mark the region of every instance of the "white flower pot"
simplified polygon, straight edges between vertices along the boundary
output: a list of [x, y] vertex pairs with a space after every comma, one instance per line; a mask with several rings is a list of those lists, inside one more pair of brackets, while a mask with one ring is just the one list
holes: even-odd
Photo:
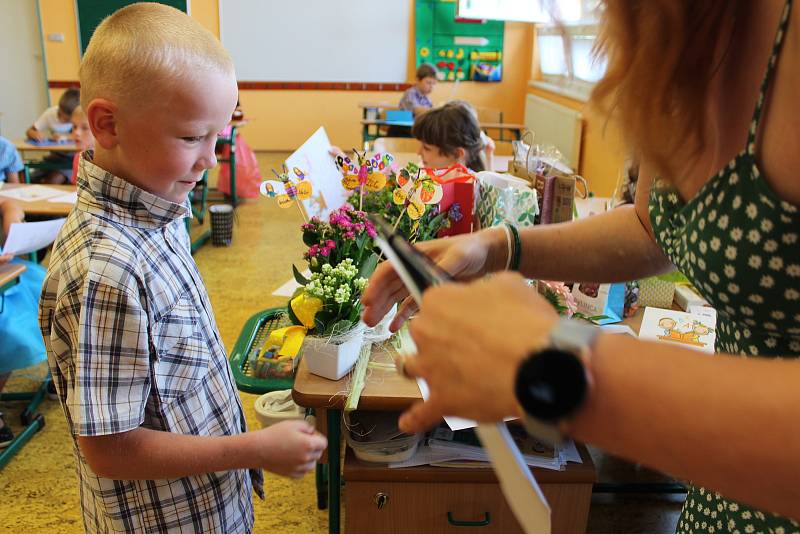
[[303, 356], [310, 372], [331, 380], [339, 380], [354, 366], [358, 358], [364, 338], [364, 331], [361, 327], [345, 337], [346, 341], [339, 343], [333, 343], [327, 338], [321, 338], [313, 336], [306, 337], [303, 344]]

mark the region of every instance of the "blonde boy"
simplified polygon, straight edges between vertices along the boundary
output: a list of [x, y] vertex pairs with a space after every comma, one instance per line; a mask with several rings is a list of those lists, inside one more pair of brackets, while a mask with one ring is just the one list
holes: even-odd
[[95, 150], [83, 153], [78, 178], [78, 203], [64, 225], [54, 248], [40, 303], [40, 320], [53, 378], [73, 436], [85, 529], [89, 532], [250, 532], [253, 524], [252, 488], [262, 494], [262, 468], [297, 478], [313, 468], [327, 442], [306, 423], [298, 421], [248, 433], [242, 408], [201, 277], [191, 256], [182, 219], [190, 214], [186, 196], [207, 168], [214, 167], [216, 133], [226, 125], [236, 104], [237, 90], [232, 61], [215, 38], [182, 12], [159, 4], [137, 3], [118, 11], [98, 26], [81, 63], [82, 104], [95, 139]]

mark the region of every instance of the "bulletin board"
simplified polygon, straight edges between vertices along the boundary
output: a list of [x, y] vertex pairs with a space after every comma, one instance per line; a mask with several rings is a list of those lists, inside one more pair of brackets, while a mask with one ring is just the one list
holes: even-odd
[[[77, 13], [81, 55], [85, 50], [94, 31], [102, 20], [117, 10], [131, 4], [136, 3], [136, 0], [76, 0], [76, 11]], [[161, 3], [174, 7], [182, 11], [187, 12], [187, 8], [188, 0], [155, 0]]]
[[456, 3], [452, 0], [416, 0], [415, 27], [416, 51], [416, 65], [427, 62], [438, 66], [440, 80], [468, 80], [490, 82], [498, 82], [502, 80], [503, 48], [505, 23], [501, 21], [469, 20], [456, 18]]

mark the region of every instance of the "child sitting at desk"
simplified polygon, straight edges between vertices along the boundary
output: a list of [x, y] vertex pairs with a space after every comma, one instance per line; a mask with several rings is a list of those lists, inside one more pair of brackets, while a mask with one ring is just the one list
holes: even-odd
[[[80, 91], [75, 88], [70, 88], [63, 93], [59, 100], [58, 106], [54, 106], [47, 109], [42, 114], [26, 132], [26, 136], [33, 141], [42, 142], [47, 140], [60, 141], [66, 140], [72, 128], [70, 119], [73, 112], [80, 102]], [[72, 171], [65, 168], [57, 170], [43, 170], [36, 173], [31, 177], [31, 181], [44, 183], [59, 184], [68, 182], [72, 175]], [[52, 152], [44, 158], [45, 161], [66, 166], [66, 163], [72, 160], [73, 154], [62, 152]]]
[[71, 183], [76, 183], [79, 162], [82, 152], [94, 149], [95, 140], [89, 125], [88, 119], [82, 107], [78, 105], [73, 112], [71, 117], [72, 129], [71, 137], [78, 150], [73, 157], [73, 171]]
[[406, 90], [401, 99], [399, 105], [400, 109], [411, 111], [416, 115], [422, 114], [431, 109], [433, 105], [428, 95], [432, 93], [437, 83], [437, 79], [438, 71], [435, 66], [429, 63], [422, 63], [418, 68], [416, 74], [417, 81], [415, 85]]
[[13, 143], [7, 139], [0, 136], [0, 182], [19, 183], [19, 174], [24, 168], [20, 155]]
[[435, 108], [417, 117], [412, 128], [412, 135], [421, 142], [418, 153], [426, 167], [441, 168], [460, 163], [474, 171], [479, 172], [487, 169], [485, 146], [475, 114], [462, 102], [451, 102], [441, 107]]
[[296, 479], [314, 468], [327, 443], [306, 421], [288, 421], [248, 433], [243, 408], [200, 272], [191, 255], [184, 219], [191, 214], [187, 196], [207, 169], [214, 166], [217, 134], [228, 123], [236, 103], [237, 87], [233, 61], [215, 37], [182, 11], [157, 3], [134, 3], [115, 12], [97, 27], [84, 55], [79, 71], [84, 109], [95, 138], [95, 150], [82, 153], [78, 176], [78, 200], [56, 239], [40, 302], [40, 323], [52, 375], [73, 439], [85, 529], [89, 532], [251, 532], [253, 528], [253, 489], [263, 498], [263, 468]]
[[[25, 264], [27, 270], [20, 275], [19, 282], [11, 288], [6, 290], [0, 298], [2, 302], [0, 317], [0, 393], [13, 370], [29, 367], [45, 360], [46, 355], [38, 325], [37, 308], [45, 271], [39, 265], [14, 258], [10, 255], [0, 254], [0, 266], [12, 262]], [[21, 207], [10, 199], [0, 197], [0, 218], [2, 225], [0, 232], [0, 243], [4, 243], [12, 224], [23, 221], [24, 213]], [[0, 449], [8, 446], [14, 439], [13, 433], [0, 412]]]

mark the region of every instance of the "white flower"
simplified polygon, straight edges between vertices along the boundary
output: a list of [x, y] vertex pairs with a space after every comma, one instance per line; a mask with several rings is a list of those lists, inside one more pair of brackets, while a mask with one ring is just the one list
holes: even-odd
[[690, 237], [690, 241], [691, 243], [695, 243], [697, 241], [698, 237], [698, 235], [696, 231], [693, 231]]
[[800, 277], [800, 265], [796, 264], [791, 264], [787, 266], [786, 271], [789, 276], [796, 278], [796, 277]]
[[786, 244], [790, 245], [796, 243], [798, 237], [796, 233], [787, 233], [783, 235], [781, 239], [784, 244]]
[[761, 230], [766, 233], [770, 232], [773, 228], [774, 226], [771, 220], [764, 218], [766, 219], [762, 219], [760, 226]]
[[766, 288], [770, 288], [774, 286], [774, 280], [771, 276], [767, 275], [763, 275], [761, 278], [760, 282], [760, 286]]
[[729, 184], [733, 185], [739, 182], [739, 178], [738, 174], [734, 172], [729, 176]]
[[751, 255], [748, 261], [748, 264], [751, 268], [758, 269], [761, 267], [762, 263], [762, 259], [760, 256], [756, 255]]
[[775, 252], [778, 248], [778, 243], [774, 240], [770, 239], [765, 242], [763, 247], [766, 252]]
[[738, 209], [741, 205], [742, 201], [741, 196], [737, 195], [736, 195], [732, 201], [732, 205], [733, 209]]
[[754, 203], [749, 203], [746, 209], [746, 213], [749, 218], [751, 219], [755, 219], [758, 213], [758, 209]]
[[707, 251], [708, 246], [706, 242], [701, 240], [698, 246], [699, 250], [702, 254], [705, 254]]
[[740, 290], [739, 286], [737, 284], [733, 283], [729, 283], [727, 287], [729, 292], [732, 294], [738, 294]]
[[731, 239], [738, 242], [742, 237], [743, 233], [742, 229], [738, 227], [735, 227], [731, 230], [730, 235]]
[[755, 304], [761, 304], [765, 301], [764, 300], [762, 296], [757, 294], [751, 294], [748, 299], [751, 302]]
[[711, 239], [710, 245], [711, 249], [715, 252], [719, 250], [721, 246], [721, 242], [719, 238], [715, 237]]
[[757, 244], [760, 240], [761, 236], [757, 229], [756, 231], [755, 229], [751, 229], [748, 233], [747, 237], [749, 241], [753, 243], [753, 244]]
[[769, 267], [774, 270], [778, 270], [782, 269], [783, 265], [783, 260], [781, 257], [775, 256], [771, 258], [770, 259], [768, 263]]
[[800, 292], [793, 288], [790, 288], [785, 291], [784, 295], [787, 300], [798, 300], [799, 297], [800, 299]]
[[727, 277], [733, 279], [736, 275], [736, 271], [733, 265], [727, 264], [724, 267], [724, 272]]
[[698, 267], [702, 270], [706, 270], [706, 263], [703, 258], [699, 258], [697, 262]]
[[723, 293], [719, 293], [717, 297], [721, 302], [725, 302], [726, 304], [730, 300], [727, 294]]
[[726, 215], [722, 215], [719, 219], [717, 223], [718, 227], [723, 230], [727, 228], [729, 221], [729, 217]]
[[777, 330], [777, 326], [773, 323], [768, 321], [769, 322], [764, 322], [763, 325], [766, 330], [773, 331]]
[[716, 219], [717, 215], [717, 213], [715, 209], [712, 209], [709, 213], [707, 218], [708, 218], [709, 221], [712, 222]]
[[702, 230], [705, 228], [705, 219], [700, 219], [698, 222], [698, 227], [701, 231]]
[[[720, 280], [719, 276], [715, 272], [711, 272], [709, 275], [709, 279], [715, 284], [718, 284]], [[709, 292], [711, 292], [710, 289]]]
[[731, 260], [735, 260], [736, 257], [738, 252], [736, 247], [732, 246], [727, 246], [725, 251], [725, 255], [727, 259]]
[[780, 310], [774, 310], [769, 314], [772, 318], [777, 320], [781, 320], [785, 319], [786, 316], [784, 312]]

